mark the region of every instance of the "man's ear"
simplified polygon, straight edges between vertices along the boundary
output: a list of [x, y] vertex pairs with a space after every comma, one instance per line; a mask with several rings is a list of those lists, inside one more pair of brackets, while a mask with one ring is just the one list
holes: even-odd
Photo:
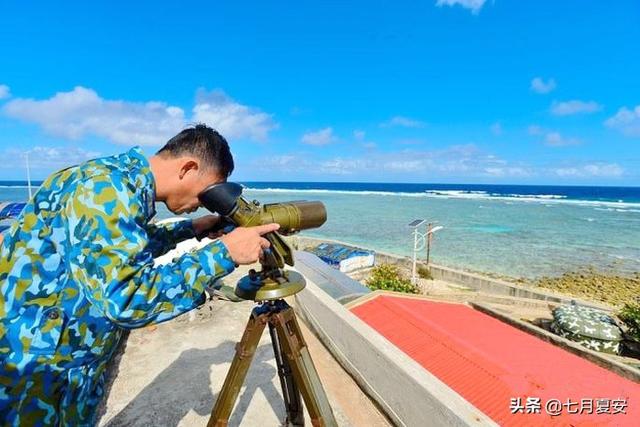
[[179, 179], [183, 179], [187, 172], [192, 171], [196, 172], [199, 170], [199, 166], [198, 162], [192, 159], [188, 159], [183, 162], [179, 172]]

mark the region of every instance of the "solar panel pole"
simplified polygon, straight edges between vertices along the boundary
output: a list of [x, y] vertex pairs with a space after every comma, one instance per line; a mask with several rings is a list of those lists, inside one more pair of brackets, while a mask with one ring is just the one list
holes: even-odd
[[417, 262], [417, 253], [423, 249], [425, 245], [426, 241], [426, 233], [422, 233], [417, 230], [427, 221], [421, 219], [417, 219], [408, 224], [408, 226], [413, 228], [414, 245], [413, 250], [412, 275], [411, 280], [412, 284], [417, 284], [417, 276], [416, 272]]
[[427, 266], [429, 266], [430, 260], [430, 250], [432, 238], [432, 229], [433, 223], [429, 222], [427, 229], [427, 234], [428, 236], [427, 241], [426, 256], [426, 260]]
[[414, 228], [414, 249], [413, 253], [412, 274], [411, 281], [414, 286], [417, 282], [417, 277], [416, 272], [418, 245], [419, 233], [416, 226], [416, 228]]

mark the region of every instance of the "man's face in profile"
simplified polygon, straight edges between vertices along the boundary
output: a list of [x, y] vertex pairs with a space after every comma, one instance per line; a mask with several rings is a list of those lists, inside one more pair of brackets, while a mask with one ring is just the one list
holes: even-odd
[[177, 214], [191, 213], [198, 209], [201, 205], [197, 195], [205, 189], [205, 188], [213, 184], [220, 183], [226, 181], [216, 171], [211, 169], [203, 170], [197, 167], [182, 168], [176, 179], [175, 184], [172, 188], [167, 197], [165, 203], [167, 207], [172, 213]]

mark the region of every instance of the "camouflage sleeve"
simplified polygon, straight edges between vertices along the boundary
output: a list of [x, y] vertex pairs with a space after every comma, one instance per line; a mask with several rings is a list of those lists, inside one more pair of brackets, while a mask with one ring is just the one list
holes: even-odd
[[165, 321], [190, 310], [198, 305], [207, 283], [231, 272], [235, 265], [223, 243], [217, 240], [194, 252], [185, 254], [165, 266], [154, 266], [151, 251], [147, 250], [149, 239], [145, 226], [145, 218], [135, 194], [135, 188], [123, 177], [117, 173], [107, 176], [94, 176], [78, 184], [66, 205], [64, 214], [68, 223], [69, 235], [66, 255], [72, 278], [83, 290], [84, 295], [111, 320], [123, 327], [134, 328]]
[[179, 242], [195, 237], [195, 233], [193, 227], [193, 222], [190, 218], [170, 223], [162, 224], [148, 224], [145, 226], [147, 234], [149, 238], [149, 244], [147, 249], [151, 251], [154, 258], [162, 255], [175, 248]]

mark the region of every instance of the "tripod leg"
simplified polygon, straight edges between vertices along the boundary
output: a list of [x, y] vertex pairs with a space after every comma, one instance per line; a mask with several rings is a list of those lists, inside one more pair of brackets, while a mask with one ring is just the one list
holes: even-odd
[[295, 314], [292, 308], [288, 307], [283, 310], [272, 315], [272, 320], [275, 324], [275, 328], [278, 334], [279, 342], [283, 352], [287, 358], [292, 370], [296, 384], [302, 395], [314, 427], [338, 427], [327, 397], [321, 383], [296, 319]]
[[304, 416], [300, 393], [293, 378], [291, 368], [286, 358], [283, 358], [282, 351], [277, 332], [273, 323], [269, 321], [269, 331], [271, 338], [280, 381], [287, 415], [285, 425], [304, 426]]
[[240, 389], [243, 383], [268, 319], [269, 315], [268, 313], [257, 314], [254, 309], [249, 319], [241, 340], [236, 346], [236, 352], [222, 388], [217, 399], [207, 426], [210, 427], [220, 427], [227, 426], [229, 418], [239, 394]]

